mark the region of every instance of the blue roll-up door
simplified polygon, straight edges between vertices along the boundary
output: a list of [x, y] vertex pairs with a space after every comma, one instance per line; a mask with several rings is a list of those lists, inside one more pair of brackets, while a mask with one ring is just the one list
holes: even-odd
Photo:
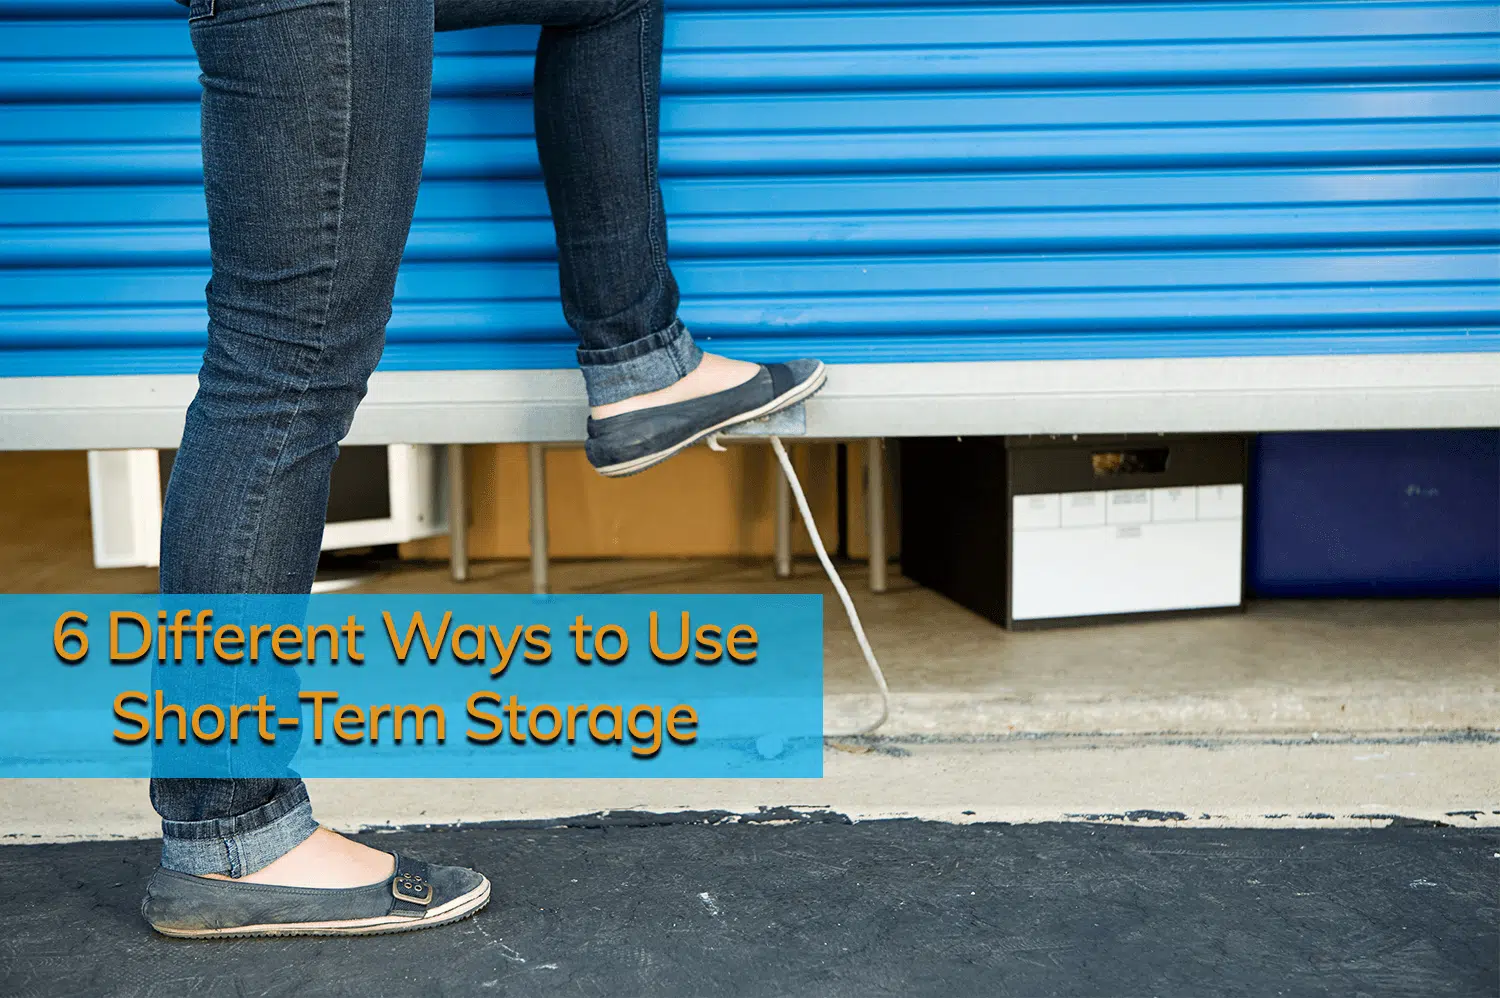
[[[672, 249], [688, 325], [717, 348], [763, 357], [815, 354], [833, 362], [1470, 351], [1500, 350], [1500, 15], [1494, 2], [1315, 2], [1046, 4], [724, 0], [670, 3], [661, 150]], [[194, 372], [203, 339], [207, 244], [200, 180], [196, 73], [182, 8], [170, 0], [0, 0], [0, 376]], [[552, 237], [532, 143], [528, 91], [534, 28], [439, 35], [427, 170], [389, 334], [385, 370], [571, 367], [573, 342], [557, 303]]]

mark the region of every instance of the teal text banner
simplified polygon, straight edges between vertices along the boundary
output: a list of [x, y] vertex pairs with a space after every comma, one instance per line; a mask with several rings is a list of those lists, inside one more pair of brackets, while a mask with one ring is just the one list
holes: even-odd
[[822, 599], [804, 595], [653, 595], [649, 596], [365, 595], [309, 596], [0, 596], [0, 777], [609, 777], [818, 777], [822, 775]]

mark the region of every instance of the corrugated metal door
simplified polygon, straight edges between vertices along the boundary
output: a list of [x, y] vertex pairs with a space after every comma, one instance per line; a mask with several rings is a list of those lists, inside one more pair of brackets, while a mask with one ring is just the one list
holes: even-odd
[[[814, 353], [834, 362], [1500, 350], [1500, 171], [1500, 14], [1485, 2], [1316, 2], [1041, 4], [731, 0], [678, 0], [668, 22], [662, 158], [674, 256], [689, 326], [718, 347], [768, 357]], [[193, 372], [206, 324], [200, 300], [208, 263], [197, 149], [197, 77], [181, 7], [169, 0], [0, 0], [0, 375]], [[530, 134], [529, 77], [534, 28], [440, 35], [427, 171], [391, 328], [385, 369], [571, 367], [571, 340], [556, 300], [552, 239]]]

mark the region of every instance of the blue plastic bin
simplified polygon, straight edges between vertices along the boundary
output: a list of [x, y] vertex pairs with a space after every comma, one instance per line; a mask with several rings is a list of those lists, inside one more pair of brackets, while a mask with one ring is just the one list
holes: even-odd
[[1248, 568], [1250, 590], [1257, 596], [1471, 596], [1500, 594], [1500, 430], [1265, 433], [1257, 441], [1252, 462]]

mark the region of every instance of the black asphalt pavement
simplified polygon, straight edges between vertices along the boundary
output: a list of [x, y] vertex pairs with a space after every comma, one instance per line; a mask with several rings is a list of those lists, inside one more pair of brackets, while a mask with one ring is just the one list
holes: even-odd
[[143, 884], [156, 862], [156, 844], [137, 841], [0, 847], [0, 996], [247, 998], [251, 996], [662, 996], [770, 996], [1241, 995], [1496, 996], [1500, 985], [1500, 830], [1394, 824], [1373, 829], [1235, 830], [1108, 824], [956, 825], [911, 821], [849, 823], [834, 815], [767, 814], [762, 821], [707, 815], [592, 817], [550, 827], [494, 825], [372, 833], [365, 840], [436, 862], [474, 865], [492, 877], [496, 895], [486, 912], [456, 925], [417, 933], [358, 939], [183, 941], [156, 938], [137, 914]]

